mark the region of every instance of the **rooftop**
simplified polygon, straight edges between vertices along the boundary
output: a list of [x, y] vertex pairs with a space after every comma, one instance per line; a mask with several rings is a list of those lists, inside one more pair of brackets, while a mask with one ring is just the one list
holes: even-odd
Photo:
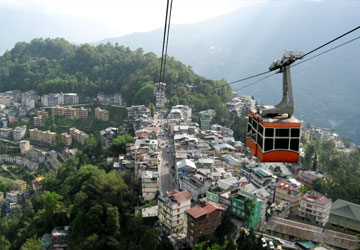
[[336, 215], [360, 222], [360, 205], [343, 200], [339, 199], [332, 204], [330, 214]]
[[223, 210], [225, 210], [220, 204], [212, 202], [206, 202], [206, 204], [205, 206], [197, 205], [187, 210], [186, 209], [186, 213], [196, 219], [204, 215], [207, 215], [212, 213], [217, 210], [225, 211]]
[[191, 198], [192, 198], [190, 194], [186, 191], [181, 192], [177, 190], [173, 190], [168, 193], [170, 197], [172, 197], [179, 203], [180, 203], [187, 200], [191, 200]]

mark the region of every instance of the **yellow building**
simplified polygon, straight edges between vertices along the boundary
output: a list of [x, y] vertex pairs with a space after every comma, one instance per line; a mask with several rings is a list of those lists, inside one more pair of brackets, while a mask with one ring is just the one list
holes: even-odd
[[21, 154], [24, 154], [29, 151], [31, 147], [30, 145], [30, 141], [27, 140], [23, 140], [19, 142], [20, 150], [21, 150]]

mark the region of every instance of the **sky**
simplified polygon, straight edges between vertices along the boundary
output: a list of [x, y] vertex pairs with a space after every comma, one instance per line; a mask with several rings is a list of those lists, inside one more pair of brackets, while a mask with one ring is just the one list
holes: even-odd
[[[166, 0], [0, 0], [0, 8], [10, 8], [14, 10], [24, 10], [42, 14], [52, 17], [70, 17], [80, 19], [84, 21], [88, 20], [101, 25], [109, 37], [115, 37], [136, 32], [143, 32], [150, 31], [163, 26], [165, 16], [166, 4]], [[228, 13], [242, 7], [258, 3], [265, 0], [173, 0], [172, 24], [179, 24], [194, 23]], [[103, 31], [100, 36], [104, 36]], [[101, 39], [105, 37], [98, 37]]]

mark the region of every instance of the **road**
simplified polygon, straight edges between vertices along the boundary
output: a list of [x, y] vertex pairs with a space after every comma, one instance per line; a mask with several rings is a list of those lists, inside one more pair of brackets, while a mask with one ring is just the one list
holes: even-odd
[[173, 146], [171, 145], [169, 136], [167, 135], [167, 131], [164, 131], [163, 124], [166, 123], [166, 120], [160, 119], [158, 115], [155, 115], [154, 120], [157, 125], [159, 129], [158, 138], [159, 147], [161, 152], [161, 161], [159, 170], [160, 178], [160, 193], [163, 194], [176, 188], [175, 181], [172, 169], [175, 163], [173, 154], [174, 154]]

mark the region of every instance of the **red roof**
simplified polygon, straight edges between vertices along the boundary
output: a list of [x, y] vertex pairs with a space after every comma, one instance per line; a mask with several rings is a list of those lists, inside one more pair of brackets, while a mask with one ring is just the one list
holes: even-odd
[[146, 127], [143, 129], [148, 130], [156, 130], [159, 128], [155, 127]]
[[217, 210], [221, 210], [223, 211], [225, 210], [220, 204], [212, 202], [206, 202], [206, 206], [203, 206], [197, 205], [187, 210], [186, 209], [186, 213], [196, 219], [204, 215], [210, 214]]
[[187, 200], [191, 200], [191, 198], [192, 198], [190, 194], [186, 191], [181, 192], [177, 190], [173, 190], [169, 192], [169, 196], [171, 196], [179, 203], [180, 203]]
[[141, 133], [137, 135], [138, 138], [142, 138], [147, 137], [148, 133], [144, 132]]
[[276, 188], [280, 188], [284, 190], [288, 191], [294, 187], [291, 185], [291, 184], [281, 180], [279, 181], [278, 182], [276, 186]]
[[308, 193], [303, 196], [303, 197], [307, 200], [311, 202], [318, 200], [320, 202], [325, 205], [326, 205], [330, 202], [332, 202], [325, 196], [320, 194], [316, 195], [318, 194], [310, 194]]

